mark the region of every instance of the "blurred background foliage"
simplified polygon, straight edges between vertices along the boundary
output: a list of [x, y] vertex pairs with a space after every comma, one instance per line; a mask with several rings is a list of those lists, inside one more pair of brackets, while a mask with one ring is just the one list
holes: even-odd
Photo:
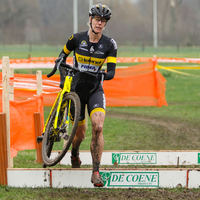
[[[0, 0], [0, 44], [2, 45], [11, 44], [56, 45], [64, 44], [73, 32], [73, 0], [9, 0]], [[142, 45], [149, 46], [153, 45], [153, 0], [93, 0], [93, 4], [100, 3], [108, 5], [112, 11], [112, 18], [108, 23], [104, 33], [109, 36], [114, 38], [119, 45]], [[159, 0], [157, 3], [158, 27], [158, 46], [200, 46], [200, 11], [199, 13], [200, 4], [200, 0]], [[88, 22], [89, 0], [78, 0], [78, 31], [83, 31], [88, 29], [87, 22]]]

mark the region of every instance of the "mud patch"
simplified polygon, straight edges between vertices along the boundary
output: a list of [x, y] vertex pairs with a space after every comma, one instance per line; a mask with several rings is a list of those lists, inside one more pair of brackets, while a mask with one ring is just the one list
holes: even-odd
[[185, 122], [181, 122], [174, 119], [159, 118], [155, 118], [147, 116], [141, 116], [137, 114], [137, 115], [125, 113], [119, 113], [110, 111], [106, 113], [106, 117], [116, 118], [120, 119], [131, 120], [141, 122], [148, 124], [149, 124], [167, 129], [172, 132], [176, 133], [177, 131], [178, 130], [183, 129], [187, 132], [189, 132], [193, 131], [197, 133], [199, 133], [200, 131], [200, 127], [197, 128], [190, 124]]
[[[59, 195], [59, 199], [63, 199], [63, 197], [66, 199], [74, 199], [105, 200], [136, 200], [193, 200], [200, 199], [200, 191], [198, 190], [191, 190], [183, 188], [171, 189], [164, 189], [160, 188], [156, 189], [135, 189], [131, 188], [119, 189], [109, 189], [98, 188], [94, 189], [71, 189], [71, 191], [67, 190], [67, 191], [62, 190]], [[66, 198], [69, 197], [71, 198]]]

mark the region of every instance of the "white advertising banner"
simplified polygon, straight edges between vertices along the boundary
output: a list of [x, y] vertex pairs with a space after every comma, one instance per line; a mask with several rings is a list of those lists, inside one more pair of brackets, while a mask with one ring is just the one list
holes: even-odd
[[[112, 151], [104, 151], [102, 157], [101, 161], [101, 165], [177, 165], [175, 166], [184, 165], [199, 165], [200, 163], [200, 151], [145, 151]], [[92, 163], [91, 153], [88, 151], [80, 151], [80, 156], [82, 163], [82, 165], [91, 165]], [[60, 164], [67, 165], [71, 165], [71, 160], [70, 158], [71, 154], [69, 151], [61, 161]], [[56, 151], [55, 154], [57, 153]]]

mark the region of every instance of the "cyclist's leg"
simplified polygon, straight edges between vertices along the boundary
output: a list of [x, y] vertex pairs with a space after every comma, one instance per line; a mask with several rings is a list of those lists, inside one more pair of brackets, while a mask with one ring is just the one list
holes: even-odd
[[99, 111], [94, 111], [94, 112], [91, 116], [92, 132], [91, 149], [92, 158], [93, 162], [93, 171], [99, 171], [99, 167], [104, 146], [103, 129], [103, 125], [105, 117], [105, 115], [103, 112]]
[[99, 168], [104, 146], [103, 129], [103, 125], [105, 117], [105, 96], [102, 87], [101, 87], [90, 97], [88, 105], [88, 111], [90, 116], [92, 127], [92, 134], [91, 147], [91, 151], [93, 163], [93, 172], [91, 180], [94, 185], [94, 186], [101, 187], [103, 186], [103, 182], [99, 174]]
[[75, 136], [72, 143], [72, 148], [77, 149], [79, 149], [79, 147], [81, 143], [84, 139], [85, 138], [85, 134], [86, 128], [85, 123], [81, 124], [79, 124], [77, 128]]
[[[81, 164], [81, 162], [79, 156], [79, 148], [81, 144], [85, 137], [86, 126], [85, 125], [85, 105], [82, 101], [81, 103], [81, 109], [80, 120], [77, 128], [76, 133], [72, 142], [71, 159], [72, 167], [75, 168], [79, 168]], [[73, 124], [73, 108], [72, 106], [71, 113], [71, 120]]]

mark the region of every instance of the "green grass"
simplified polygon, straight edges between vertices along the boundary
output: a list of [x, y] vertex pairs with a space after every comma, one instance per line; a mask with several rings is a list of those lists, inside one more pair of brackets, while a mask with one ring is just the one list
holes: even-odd
[[118, 49], [118, 56], [127, 57], [151, 57], [155, 55], [158, 57], [171, 57], [176, 58], [180, 57], [185, 58], [190, 58], [194, 57], [195, 58], [199, 58], [200, 56], [200, 48], [198, 47], [180, 47], [178, 50], [177, 47], [165, 46], [161, 46], [157, 48], [154, 48], [150, 46], [145, 47], [144, 51], [142, 48], [143, 47], [136, 46], [138, 47], [132, 46], [119, 46]]
[[[190, 57], [199, 58], [200, 56], [200, 47], [193, 46], [189, 47], [179, 47], [179, 49], [178, 50], [176, 46], [173, 47], [169, 46], [161, 46], [157, 48], [155, 48], [151, 46], [146, 46], [144, 49], [140, 46], [118, 46], [118, 56], [121, 57], [151, 57], [155, 55], [157, 56], [166, 57], [180, 57], [187, 58], [185, 57], [192, 58]], [[57, 57], [61, 51], [64, 45], [65, 44], [61, 45], [54, 46], [46, 45], [31, 45], [33, 46], [25, 45], [0, 45], [0, 59], [4, 56], [8, 56], [11, 58], [28, 58], [30, 54], [32, 58], [33, 57]]]
[[62, 49], [62, 48], [64, 45], [64, 43], [62, 47], [62, 45], [55, 46], [45, 45], [41, 46], [39, 45], [31, 45], [33, 46], [25, 45], [5, 45], [7, 46], [0, 45], [0, 58], [2, 58], [4, 56], [8, 56], [12, 59], [23, 58], [28, 58], [29, 56], [34, 57], [57, 57]]

